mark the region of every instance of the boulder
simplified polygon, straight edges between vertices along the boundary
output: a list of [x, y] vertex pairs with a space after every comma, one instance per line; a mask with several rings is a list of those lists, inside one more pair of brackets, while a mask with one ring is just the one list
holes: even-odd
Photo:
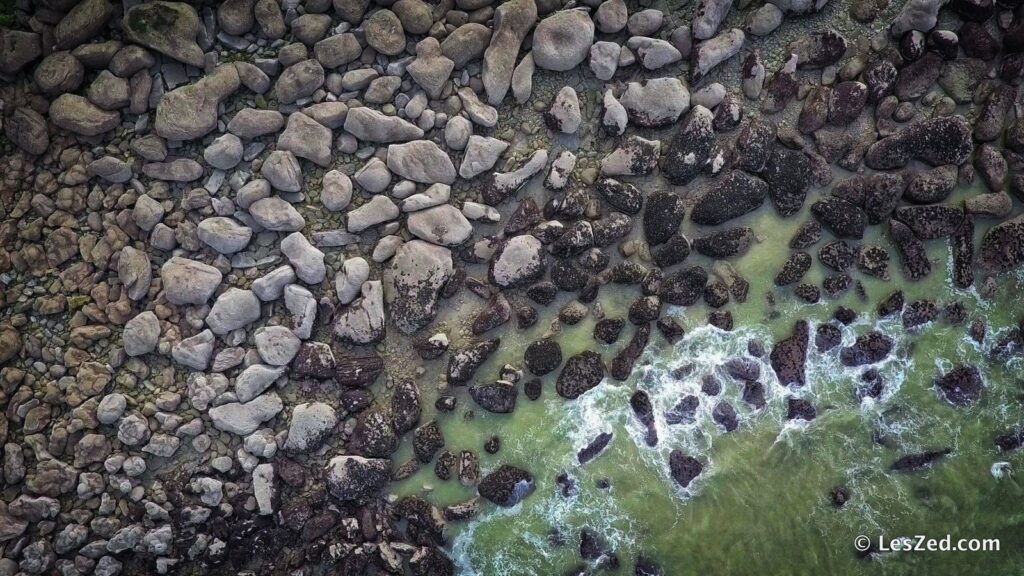
[[136, 4], [126, 10], [122, 23], [122, 30], [128, 40], [154, 50], [181, 62], [199, 68], [204, 67], [204, 53], [196, 41], [201, 25], [199, 17], [193, 7], [183, 2], [159, 1]]

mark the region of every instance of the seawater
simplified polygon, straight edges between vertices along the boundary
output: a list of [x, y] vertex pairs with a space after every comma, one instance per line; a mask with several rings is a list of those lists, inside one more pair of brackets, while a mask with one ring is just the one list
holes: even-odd
[[[916, 283], [903, 278], [898, 256], [876, 225], [862, 242], [882, 245], [891, 251], [890, 280], [883, 281], [850, 271], [864, 285], [865, 299], [852, 290], [838, 299], [805, 304], [771, 282], [789, 252], [788, 242], [809, 211], [783, 222], [768, 206], [730, 225], [750, 225], [762, 240], [732, 265], [752, 285], [746, 303], [730, 303], [737, 327], [728, 333], [706, 325], [706, 306], [666, 310], [688, 327], [686, 336], [672, 347], [653, 330], [650, 344], [627, 382], [607, 381], [573, 402], [554, 394], [555, 373], [544, 377], [543, 397], [534, 403], [521, 396], [513, 415], [494, 415], [480, 410], [463, 390], [447, 390], [460, 398], [457, 411], [439, 416], [450, 451], [470, 449], [479, 454], [485, 472], [505, 462], [532, 471], [538, 489], [516, 508], [500, 509], [486, 503], [476, 520], [450, 524], [450, 551], [462, 576], [556, 575], [585, 564], [578, 555], [581, 529], [597, 532], [621, 562], [617, 573], [630, 574], [640, 553], [659, 562], [667, 574], [1015, 574], [1024, 569], [1024, 492], [1020, 483], [1024, 456], [998, 452], [992, 438], [1024, 422], [1023, 360], [992, 361], [988, 350], [1024, 313], [1019, 297], [1024, 274], [1003, 275], [994, 298], [981, 298], [976, 289], [956, 290], [949, 281], [950, 251], [945, 240], [927, 243], [934, 271]], [[730, 358], [745, 357], [749, 340], [760, 340], [769, 352], [774, 341], [790, 334], [798, 318], [812, 323], [805, 387], [780, 387], [765, 355], [758, 363], [768, 405], [757, 411], [742, 401], [742, 382], [730, 379], [719, 367]], [[969, 320], [983, 319], [989, 327], [984, 345], [967, 336], [967, 325], [950, 325], [941, 320], [907, 331], [898, 318], [878, 319], [876, 304], [899, 287], [909, 302], [921, 298], [966, 304]], [[934, 537], [1001, 538], [1000, 553], [890, 553], [865, 559], [856, 554], [852, 541], [861, 534], [874, 538], [922, 534]], [[872, 328], [890, 335], [897, 344], [889, 358], [876, 366], [886, 385], [881, 397], [859, 401], [854, 392], [865, 367], [847, 369], [838, 361], [838, 350]], [[522, 352], [530, 342], [551, 332], [550, 320], [569, 298], [565, 296], [541, 312], [541, 323], [525, 332], [501, 328], [502, 349], [477, 372], [477, 378], [493, 378], [505, 362], [521, 366]], [[951, 407], [934, 388], [934, 378], [962, 362], [979, 367], [986, 386], [981, 402], [966, 408]], [[472, 498], [476, 490], [436, 479], [431, 464], [396, 487], [396, 494], [419, 494], [441, 507]], [[607, 361], [627, 342], [634, 328], [628, 324], [617, 344], [602, 346], [592, 339], [593, 317], [575, 326], [562, 326], [556, 335], [566, 357], [585, 349], [598, 350]], [[814, 347], [814, 327], [828, 320], [839, 304], [858, 310], [858, 320], [842, 328], [842, 345], [822, 355]], [[705, 470], [687, 489], [680, 488], [668, 474], [668, 453], [677, 448], [703, 461]], [[647, 391], [655, 408], [658, 445], [647, 447], [644, 430], [630, 409], [629, 398], [638, 388]], [[951, 447], [952, 454], [929, 470], [902, 474], [889, 471], [893, 462], [905, 454]], [[639, 290], [608, 285], [602, 288], [599, 303], [607, 316], [623, 316]], [[687, 393], [701, 398], [694, 424], [666, 424], [663, 414]], [[727, 399], [739, 412], [740, 429], [725, 434], [710, 418], [716, 400]], [[785, 421], [785, 398], [793, 396], [809, 399], [818, 411], [812, 422]], [[604, 431], [615, 435], [605, 453], [580, 467], [576, 452]], [[715, 373], [723, 385], [719, 398], [710, 399], [699, 393], [702, 375]], [[832, 505], [829, 492], [836, 486], [848, 487], [852, 499], [840, 510]], [[574, 479], [577, 494], [565, 498], [555, 480], [562, 473]], [[502, 438], [501, 452], [490, 456], [481, 447], [492, 434]], [[804, 280], [819, 283], [824, 273], [817, 263]], [[693, 254], [686, 264], [712, 265], [709, 260]], [[684, 377], [673, 377], [673, 368], [692, 366]], [[691, 238], [702, 233], [687, 222], [684, 232]], [[960, 189], [949, 201], [954, 202], [973, 191]], [[483, 303], [455, 308], [471, 314]], [[978, 240], [989, 223], [978, 222]], [[806, 206], [825, 191], [814, 191]]]

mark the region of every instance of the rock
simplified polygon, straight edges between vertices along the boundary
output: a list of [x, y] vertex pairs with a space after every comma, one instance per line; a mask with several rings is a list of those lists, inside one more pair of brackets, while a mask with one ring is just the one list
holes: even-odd
[[376, 497], [390, 481], [391, 471], [390, 460], [381, 458], [368, 458], [352, 455], [343, 455], [332, 458], [326, 468], [326, 480], [328, 489], [331, 495], [344, 502], [365, 503]]
[[693, 38], [700, 40], [707, 40], [713, 37], [732, 6], [732, 0], [701, 0], [698, 4], [697, 11], [692, 24], [693, 34]]
[[456, 178], [455, 168], [449, 156], [434, 142], [427, 140], [416, 140], [403, 144], [393, 144], [388, 147], [387, 164], [389, 169], [396, 174], [409, 180], [428, 184], [441, 183], [450, 185], [454, 183]]
[[619, 101], [628, 113], [630, 121], [638, 126], [656, 128], [673, 123], [690, 108], [690, 96], [686, 87], [676, 78], [667, 77], [653, 79], [642, 82], [629, 82]]
[[211, 330], [206, 330], [196, 335], [182, 340], [172, 348], [172, 357], [179, 364], [199, 371], [206, 370], [212, 355], [215, 337]]
[[427, 94], [431, 98], [435, 99], [439, 98], [455, 66], [454, 62], [442, 54], [441, 47], [436, 38], [428, 37], [417, 44], [416, 51], [417, 55], [415, 60], [407, 66], [407, 70], [414, 80]]
[[354, 34], [347, 33], [330, 36], [317, 42], [314, 46], [313, 52], [316, 60], [322, 67], [330, 69], [342, 67], [359, 58], [362, 52], [362, 47]]
[[938, 12], [944, 2], [936, 0], [909, 0], [903, 7], [890, 26], [890, 31], [893, 37], [899, 37], [908, 31], [915, 30], [927, 32], [934, 28], [937, 22]]
[[284, 116], [276, 110], [259, 110], [251, 108], [244, 108], [235, 114], [227, 126], [229, 131], [241, 138], [250, 139], [280, 131], [284, 125]]
[[677, 195], [669, 192], [659, 191], [649, 196], [643, 219], [645, 237], [649, 245], [654, 246], [664, 243], [677, 233], [685, 213], [685, 206], [683, 200]]
[[926, 240], [950, 237], [960, 229], [964, 219], [964, 211], [957, 207], [945, 205], [931, 205], [927, 206], [905, 206], [897, 208], [894, 212], [895, 218], [908, 226], [919, 239]]
[[542, 278], [547, 268], [545, 254], [542, 243], [535, 237], [531, 235], [520, 235], [511, 238], [502, 244], [495, 253], [490, 266], [489, 275], [492, 282], [503, 288], [523, 287], [533, 283]]
[[264, 392], [287, 372], [286, 366], [269, 366], [261, 364], [252, 364], [244, 369], [237, 377], [235, 383], [235, 393], [239, 402], [249, 402]]
[[44, 153], [49, 145], [49, 138], [46, 120], [41, 114], [28, 107], [19, 107], [14, 109], [13, 113], [5, 119], [3, 124], [6, 136], [13, 144], [28, 154], [39, 155]]
[[502, 153], [508, 148], [509, 144], [497, 138], [469, 135], [465, 154], [459, 169], [459, 176], [464, 179], [471, 179], [493, 167]]
[[481, 496], [499, 506], [506, 507], [513, 507], [534, 491], [535, 485], [532, 475], [527, 471], [508, 465], [502, 465], [494, 471], [483, 477], [478, 486], [478, 490]]
[[661, 144], [659, 140], [647, 140], [641, 137], [633, 135], [628, 138], [624, 144], [617, 148], [610, 154], [601, 160], [601, 174], [607, 176], [636, 176], [650, 174], [657, 165], [660, 156]]
[[10, 75], [16, 74], [22, 67], [38, 58], [43, 53], [39, 33], [17, 30], [13, 30], [6, 28], [0, 29], [0, 72]]
[[147, 254], [130, 246], [125, 246], [120, 253], [117, 270], [119, 279], [127, 291], [127, 296], [133, 300], [139, 300], [148, 294], [152, 278], [152, 272]]
[[488, 48], [484, 51], [482, 74], [481, 78], [490, 104], [497, 105], [503, 100], [510, 86], [519, 50], [525, 37], [533, 27], [537, 17], [537, 8], [535, 0], [511, 0], [502, 4], [494, 10], [493, 31]]
[[917, 471], [927, 469], [952, 452], [951, 448], [947, 448], [937, 451], [930, 451], [912, 454], [902, 457], [895, 461], [891, 467], [893, 471], [906, 472]]
[[215, 168], [222, 170], [231, 170], [241, 161], [243, 153], [243, 145], [240, 138], [233, 134], [224, 134], [215, 139], [211, 144], [204, 149], [203, 156], [205, 161]]
[[283, 448], [288, 451], [299, 452], [307, 452], [315, 450], [321, 446], [331, 433], [337, 424], [338, 419], [334, 409], [329, 405], [322, 402], [312, 402], [297, 405], [293, 411], [291, 421], [289, 425], [288, 436]]
[[874, 330], [858, 337], [852, 346], [841, 348], [840, 359], [844, 366], [859, 366], [877, 363], [887, 357], [895, 345], [891, 338]]
[[811, 183], [812, 167], [809, 159], [805, 153], [784, 148], [776, 147], [769, 156], [761, 177], [768, 183], [770, 196], [780, 216], [786, 217], [796, 214], [802, 207]]
[[879, 170], [898, 168], [905, 165], [912, 159], [918, 159], [935, 166], [947, 164], [961, 165], [968, 159], [973, 149], [970, 127], [962, 116], [950, 116], [929, 119], [911, 125], [900, 130], [897, 134], [882, 139], [869, 146], [864, 162], [870, 167]]
[[591, 47], [589, 57], [590, 57], [589, 64], [591, 70], [599, 80], [606, 81], [610, 80], [614, 75], [617, 69], [621, 51], [621, 46], [615, 42], [605, 41], [600, 41], [595, 43]]
[[246, 436], [254, 432], [263, 424], [276, 416], [284, 408], [281, 400], [276, 393], [270, 392], [245, 403], [233, 402], [216, 406], [210, 409], [208, 413], [213, 422], [214, 427], [221, 431], [228, 432], [241, 436]]
[[289, 151], [299, 158], [304, 158], [324, 167], [330, 164], [332, 157], [332, 131], [299, 111], [289, 115], [286, 128], [279, 137], [277, 143], [278, 151]]
[[441, 43], [441, 51], [444, 56], [452, 61], [456, 69], [462, 69], [470, 62], [482, 57], [491, 40], [492, 32], [490, 28], [480, 23], [471, 22], [462, 25], [446, 36]]
[[770, 34], [780, 27], [784, 18], [783, 12], [774, 4], [768, 3], [750, 13], [745, 20], [744, 29], [746, 33], [762, 37]]
[[720, 182], [709, 188], [707, 192], [698, 200], [691, 214], [691, 220], [697, 224], [706, 225], [718, 225], [753, 211], [762, 205], [768, 195], [768, 185], [763, 180], [734, 169]]
[[557, 94], [551, 106], [544, 116], [548, 129], [566, 134], [573, 134], [578, 131], [582, 122], [582, 118], [579, 100], [575, 90], [569, 86], [564, 86]]
[[561, 10], [547, 17], [538, 24], [533, 34], [533, 53], [534, 63], [541, 68], [556, 71], [567, 71], [573, 69], [585, 59], [593, 42], [594, 34], [594, 24], [586, 12], [581, 10]]
[[257, 350], [264, 362], [274, 366], [286, 366], [294, 359], [302, 344], [300, 339], [289, 329], [283, 326], [270, 326], [258, 329], [255, 333], [254, 338]]
[[1002, 222], [990, 228], [983, 236], [979, 253], [982, 265], [993, 272], [999, 273], [1011, 270], [1024, 263], [1024, 216], [1019, 216], [1013, 219]]
[[243, 250], [248, 244], [252, 236], [252, 229], [241, 224], [232, 218], [224, 217], [212, 217], [201, 221], [197, 227], [198, 238], [220, 254], [231, 254]]
[[288, 259], [299, 279], [308, 284], [314, 285], [322, 283], [326, 277], [326, 267], [324, 263], [324, 253], [312, 245], [301, 232], [294, 232], [282, 240], [280, 245], [281, 251]]
[[109, 131], [117, 127], [120, 122], [120, 114], [115, 111], [106, 111], [89, 102], [86, 98], [73, 94], [60, 94], [49, 106], [49, 119], [59, 128], [84, 136], [95, 136]]
[[134, 5], [126, 10], [122, 23], [122, 28], [128, 40], [154, 50], [186, 64], [200, 68], [204, 67], [204, 58], [203, 51], [196, 41], [200, 28], [200, 20], [194, 8], [183, 2], [157, 1]]
[[426, 241], [443, 246], [456, 246], [466, 241], [472, 233], [472, 226], [462, 213], [453, 206], [445, 204], [431, 208], [414, 212], [408, 216], [407, 227], [414, 236]]
[[697, 84], [714, 68], [738, 53], [744, 44], [745, 36], [742, 30], [738, 28], [732, 28], [698, 45], [693, 55], [693, 66], [691, 70], [692, 83]]
[[813, 215], [838, 238], [848, 238], [859, 239], [863, 237], [865, 228], [867, 224], [867, 217], [859, 207], [839, 198], [831, 197], [826, 197], [812, 205], [811, 210]]
[[353, 301], [345, 312], [338, 314], [334, 326], [335, 335], [343, 341], [355, 344], [365, 344], [377, 342], [383, 339], [385, 333], [384, 320], [384, 292], [380, 281], [366, 281], [361, 288], [361, 297]]
[[173, 257], [161, 267], [160, 274], [165, 296], [170, 303], [178, 305], [203, 305], [218, 287], [222, 279], [222, 273], [214, 267], [196, 261], [180, 257]]
[[556, 389], [559, 395], [567, 399], [575, 399], [601, 383], [605, 374], [605, 368], [600, 355], [592, 351], [584, 351], [569, 358], [559, 374], [556, 384]]
[[323, 85], [325, 78], [325, 73], [322, 65], [317, 60], [307, 59], [288, 66], [281, 74], [273, 88], [278, 100], [282, 104], [290, 104], [310, 96]]
[[63, 93], [74, 92], [80, 87], [84, 79], [85, 70], [80, 61], [69, 52], [59, 51], [47, 55], [36, 67], [33, 73], [33, 79], [40, 90], [50, 96], [55, 96]]
[[669, 42], [665, 40], [640, 36], [633, 36], [627, 42], [627, 48], [635, 54], [644, 68], [648, 70], [655, 70], [682, 60], [681, 52]]
[[778, 342], [773, 349], [770, 356], [771, 364], [781, 385], [786, 386], [790, 385], [803, 386], [806, 382], [806, 372], [805, 368], [809, 341], [809, 327], [806, 321], [798, 321], [791, 336]]
[[347, 208], [351, 201], [352, 195], [352, 184], [350, 178], [345, 174], [338, 170], [331, 170], [325, 174], [322, 180], [321, 195], [321, 201], [326, 209], [332, 212], [338, 212]]
[[662, 168], [662, 174], [673, 185], [684, 185], [692, 181], [708, 162], [714, 142], [713, 115], [709, 110], [701, 106], [695, 106], [690, 111], [683, 124], [672, 140], [666, 153]]
[[291, 204], [277, 196], [273, 196], [255, 201], [249, 206], [249, 213], [258, 224], [267, 230], [279, 232], [293, 232], [301, 230], [305, 225], [304, 219]]
[[[222, 65], [195, 83], [175, 89], [164, 95], [157, 106], [154, 129], [157, 134], [165, 139], [186, 141], [200, 138], [216, 128], [218, 119], [218, 108], [221, 102], [235, 92], [241, 86], [236, 67], [229, 65]], [[158, 1], [145, 6], [168, 4]]]
[[387, 116], [380, 112], [367, 107], [350, 109], [345, 120], [344, 130], [362, 141], [378, 143], [403, 142], [422, 138], [424, 134], [420, 128], [396, 116]]
[[260, 315], [260, 302], [253, 292], [231, 287], [218, 297], [211, 308], [206, 318], [206, 324], [215, 334], [222, 335], [237, 329], [242, 328], [259, 319]]
[[357, 233], [371, 227], [397, 218], [400, 212], [398, 207], [389, 197], [379, 195], [373, 197], [370, 201], [353, 210], [348, 213], [347, 228], [349, 232]]
[[381, 9], [373, 13], [363, 23], [367, 44], [382, 54], [389, 56], [396, 56], [404, 52], [406, 44], [405, 32], [402, 23], [393, 11], [385, 9]]
[[[142, 171], [145, 175], [153, 179], [174, 182], [189, 182], [194, 181], [202, 177], [203, 169], [199, 163], [193, 160], [186, 158], [179, 158], [169, 162], [154, 162], [143, 165]], [[159, 203], [153, 203], [155, 207]]]
[[514, 412], [518, 390], [516, 385], [510, 382], [500, 380], [493, 383], [469, 386], [469, 393], [475, 403], [489, 412], [505, 414]]
[[505, 173], [493, 173], [484, 184], [481, 193], [482, 198], [486, 204], [493, 206], [500, 203], [513, 195], [534, 175], [543, 170], [547, 162], [548, 153], [546, 149], [535, 151], [528, 161], [514, 171]]
[[670, 474], [675, 481], [683, 488], [687, 488], [693, 480], [697, 478], [703, 470], [703, 465], [695, 458], [686, 454], [678, 449], [673, 449], [669, 455], [669, 466]]
[[816, 32], [805, 35], [790, 43], [787, 49], [788, 53], [796, 54], [799, 69], [821, 69], [835, 64], [840, 61], [847, 51], [847, 41], [842, 35], [833, 29], [820, 32]]
[[447, 381], [450, 386], [462, 386], [471, 380], [475, 372], [500, 345], [500, 339], [495, 339], [479, 341], [460, 351], [451, 355], [447, 369]]
[[132, 357], [145, 355], [156, 349], [161, 331], [159, 320], [152, 311], [146, 311], [137, 315], [126, 323], [122, 337], [125, 353]]

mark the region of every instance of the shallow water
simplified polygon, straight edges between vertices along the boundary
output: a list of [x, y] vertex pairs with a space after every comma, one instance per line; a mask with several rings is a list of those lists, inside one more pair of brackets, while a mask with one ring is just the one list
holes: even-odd
[[[954, 290], [949, 282], [950, 250], [945, 240], [927, 243], [934, 270], [926, 279], [912, 283], [903, 278], [897, 255], [877, 227], [870, 228], [863, 243], [877, 242], [893, 251], [888, 283], [854, 271], [850, 274], [863, 283], [865, 299], [852, 289], [840, 298], [809, 305], [771, 282], [788, 253], [788, 242], [809, 211], [780, 222], [774, 211], [764, 208], [734, 223], [752, 226], [761, 241], [732, 265], [751, 285], [747, 301], [730, 304], [737, 328], [728, 333], [706, 325], [706, 305], [668, 310], [687, 328], [687, 337], [672, 347], [656, 332], [628, 382], [615, 382], [610, 378], [574, 402], [561, 399], [552, 390], [557, 372], [544, 377], [544, 395], [534, 403], [522, 396], [513, 415], [494, 415], [478, 409], [463, 389], [454, 392], [460, 404], [454, 413], [439, 416], [450, 452], [469, 448], [479, 454], [484, 472], [506, 462], [532, 471], [538, 490], [515, 508], [503, 510], [486, 503], [477, 520], [450, 525], [451, 551], [462, 575], [560, 574], [580, 564], [579, 541], [583, 527], [599, 533], [621, 561], [617, 573], [629, 574], [639, 553], [657, 560], [668, 574], [713, 573], [744, 574], [933, 574], [1016, 573], [1024, 560], [1024, 516], [1018, 512], [1024, 491], [1016, 475], [1024, 466], [1020, 454], [999, 454], [992, 438], [1024, 420], [1020, 359], [1005, 364], [988, 359], [987, 348], [1020, 316], [1021, 275], [1000, 278], [997, 296], [983, 300], [975, 290]], [[767, 344], [787, 335], [800, 317], [812, 322], [806, 387], [790, 390], [779, 385], [766, 357], [759, 361], [768, 406], [755, 411], [741, 399], [743, 385], [717, 368], [728, 358], [744, 355], [751, 338]], [[895, 339], [895, 352], [879, 366], [886, 388], [881, 398], [859, 402], [853, 391], [864, 368], [843, 368], [836, 349], [821, 355], [813, 347], [814, 326], [828, 319], [840, 303], [859, 311], [858, 320], [843, 329], [843, 346], [874, 327]], [[967, 325], [952, 326], [941, 320], [906, 332], [898, 318], [878, 320], [873, 309], [898, 286], [910, 301], [923, 298], [967, 304], [969, 320], [984, 318], [990, 329], [985, 345], [977, 346], [967, 335]], [[889, 553], [862, 560], [853, 549], [854, 537], [862, 534], [873, 538], [906, 535], [1001, 538], [1001, 552]], [[960, 362], [978, 365], [987, 386], [981, 402], [969, 408], [953, 408], [933, 388], [933, 379]], [[398, 494], [422, 494], [441, 507], [474, 497], [474, 489], [436, 479], [432, 464], [395, 487]], [[519, 364], [526, 345], [552, 331], [543, 321], [529, 331], [499, 330], [503, 347], [476, 374], [489, 379], [503, 363]], [[627, 325], [616, 345], [597, 345], [592, 338], [594, 319], [590, 316], [577, 326], [563, 326], [558, 336], [565, 357], [587, 348], [599, 350], [607, 361], [627, 342], [634, 328]], [[710, 418], [714, 400], [700, 394], [700, 378], [715, 372], [723, 385], [721, 396], [735, 406], [742, 422], [738, 431], [724, 434]], [[703, 461], [705, 471], [684, 491], [671, 479], [667, 469], [668, 453], [677, 447]], [[891, 464], [904, 454], [949, 447], [954, 453], [928, 471], [906, 474], [889, 472]], [[637, 388], [647, 391], [654, 405], [659, 443], [653, 449], [644, 443], [644, 430], [630, 409], [629, 398]], [[606, 316], [622, 316], [638, 293], [635, 289], [607, 285], [598, 300]], [[666, 425], [663, 414], [688, 392], [700, 396], [701, 404], [694, 424]], [[809, 399], [818, 411], [813, 422], [785, 422], [785, 399], [791, 395]], [[603, 431], [615, 434], [607, 451], [583, 467], [578, 464], [575, 453]], [[841, 510], [831, 505], [829, 491], [842, 484], [853, 496]], [[555, 478], [565, 472], [576, 481], [577, 495], [562, 497]], [[500, 453], [489, 456], [481, 447], [492, 434], [503, 439]], [[669, 372], [684, 363], [694, 366], [688, 376], [676, 379]], [[991, 467], [1008, 461], [1010, 473], [996, 479]], [[804, 280], [820, 283], [822, 268], [815, 265]], [[712, 261], [694, 253], [686, 263], [710, 266]], [[565, 301], [564, 296], [540, 315], [549, 318]], [[687, 221], [683, 231], [691, 239], [701, 233]], [[471, 306], [456, 306], [463, 315], [480, 305], [464, 295]], [[961, 189], [950, 202], [970, 193]], [[989, 225], [979, 222], [979, 237]]]

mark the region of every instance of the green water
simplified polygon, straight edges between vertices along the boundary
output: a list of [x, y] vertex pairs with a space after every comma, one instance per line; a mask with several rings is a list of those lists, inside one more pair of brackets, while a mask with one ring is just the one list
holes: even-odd
[[[745, 304], [730, 303], [737, 329], [729, 334], [705, 326], [708, 311], [704, 305], [668, 310], [688, 328], [688, 336], [673, 349], [657, 333], [628, 382], [607, 381], [576, 401], [564, 401], [553, 392], [556, 373], [545, 377], [542, 399], [532, 403], [522, 395], [512, 415], [488, 414], [475, 406], [464, 389], [454, 391], [460, 402], [455, 413], [438, 415], [450, 451], [469, 449], [478, 453], [484, 472], [506, 462], [533, 472], [538, 489], [520, 505], [506, 511], [485, 503], [478, 519], [450, 525], [452, 551], [462, 574], [499, 575], [560, 574], [584, 562], [579, 557], [580, 530], [585, 527], [600, 533], [621, 561], [617, 573], [632, 573], [634, 559], [641, 553], [658, 561], [668, 574], [1016, 574], [1024, 570], [1024, 514], [1020, 513], [1024, 491], [1016, 477], [995, 478], [989, 470], [996, 461], [1007, 461], [1016, 472], [1024, 463], [1021, 454], [999, 454], [992, 437], [1023, 421], [1021, 362], [995, 363], [967, 337], [967, 325], [953, 326], [940, 320], [907, 333], [895, 318], [876, 326], [897, 340], [896, 352], [881, 367], [887, 391], [877, 402], [858, 403], [853, 391], [861, 369], [843, 370], [834, 351], [824, 355], [809, 351], [807, 386], [794, 394], [811, 399], [819, 415], [811, 424], [785, 423], [785, 397], [794, 393], [777, 385], [768, 364], [761, 365], [769, 406], [756, 412], [739, 399], [743, 385], [722, 376], [723, 394], [740, 412], [741, 428], [725, 435], [707, 417], [712, 403], [703, 398], [697, 425], [658, 426], [660, 445], [648, 449], [627, 401], [638, 386], [649, 392], [659, 417], [686, 391], [699, 391], [699, 377], [726, 359], [743, 353], [750, 337], [770, 343], [789, 334], [796, 319], [827, 320], [840, 303], [862, 312], [857, 321], [844, 331], [844, 344], [877, 325], [876, 304], [899, 286], [909, 302], [919, 298], [967, 304], [969, 320], [983, 318], [989, 326], [986, 348], [1020, 316], [1021, 276], [1002, 276], [996, 296], [986, 300], [973, 291], [953, 291], [949, 281], [950, 251], [946, 240], [927, 243], [934, 270], [926, 279], [912, 283], [903, 278], [897, 255], [875, 226], [864, 240], [891, 250], [890, 281], [874, 280], [854, 270], [851, 274], [865, 286], [866, 300], [851, 289], [842, 298], [809, 305], [771, 283], [775, 273], [789, 255], [788, 242], [808, 211], [782, 222], [769, 206], [734, 223], [751, 226], [762, 240], [733, 265], [752, 285]], [[852, 541], [861, 534], [876, 538], [923, 534], [930, 537], [1000, 538], [1000, 552], [891, 553], [864, 560], [855, 553]], [[957, 363], [976, 363], [987, 382], [982, 401], [969, 408], [954, 408], [939, 397], [932, 385], [934, 378]], [[521, 366], [522, 350], [533, 340], [552, 333], [550, 320], [569, 297], [563, 293], [532, 330], [497, 329], [504, 345], [477, 373], [477, 378], [493, 378], [505, 362]], [[436, 478], [432, 463], [396, 487], [397, 494], [422, 494], [441, 507], [473, 498], [476, 490]], [[557, 336], [565, 356], [593, 348], [609, 361], [633, 333], [629, 325], [616, 345], [599, 345], [592, 339], [593, 317], [576, 326], [563, 326]], [[688, 492], [679, 489], [667, 474], [667, 455], [672, 448], [682, 448], [705, 462], [705, 470]], [[953, 447], [953, 454], [928, 471], [905, 474], [888, 472], [893, 461], [910, 452]], [[622, 316], [639, 291], [610, 285], [603, 287], [598, 301], [607, 316]], [[605, 429], [615, 433], [609, 449], [582, 468], [576, 462], [576, 451]], [[456, 326], [483, 304], [465, 292], [446, 324]], [[555, 478], [564, 471], [576, 479], [578, 495], [561, 497]], [[851, 490], [852, 500], [839, 510], [830, 503], [830, 489], [841, 484]], [[674, 380], [667, 371], [687, 362], [698, 368], [684, 381]], [[502, 437], [502, 451], [490, 456], [481, 447], [492, 434]], [[820, 284], [822, 267], [816, 264], [805, 279]], [[693, 254], [686, 264], [712, 265], [708, 259]], [[691, 238], [699, 234], [688, 221], [683, 230]], [[427, 377], [435, 376], [440, 366], [427, 365]], [[950, 202], [976, 191], [962, 189]], [[978, 238], [990, 223], [978, 222]], [[404, 445], [398, 461], [411, 451]]]

